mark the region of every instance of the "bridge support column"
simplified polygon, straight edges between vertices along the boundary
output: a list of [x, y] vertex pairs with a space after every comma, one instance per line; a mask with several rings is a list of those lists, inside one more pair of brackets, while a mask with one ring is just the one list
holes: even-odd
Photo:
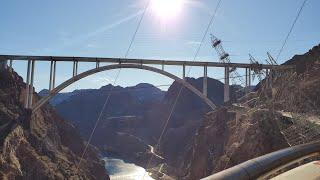
[[9, 66], [11, 73], [13, 70], [13, 60], [11, 58], [9, 61]]
[[245, 68], [245, 93], [249, 92], [248, 91], [248, 68]]
[[248, 81], [249, 91], [251, 87], [251, 68], [248, 68]]
[[75, 76], [78, 75], [78, 61], [76, 61], [75, 72]]
[[[78, 75], [78, 61], [74, 61], [73, 64], [73, 77], [77, 75]], [[96, 69], [98, 65], [99, 66], [97, 63], [96, 65]]]
[[50, 73], [50, 77], [49, 88], [50, 91], [55, 88], [55, 83], [56, 69], [56, 61], [51, 61]]
[[49, 87], [49, 91], [50, 91], [55, 88], [55, 81], [56, 67], [56, 61], [51, 61], [50, 72], [50, 78]]
[[52, 85], [52, 89], [56, 88], [55, 87], [55, 83], [56, 73], [56, 61], [54, 61], [53, 72], [53, 76]]
[[229, 75], [230, 71], [229, 67], [225, 67], [225, 77], [224, 92], [224, 101], [225, 103], [229, 101], [230, 99], [230, 92], [229, 79]]
[[185, 65], [183, 65], [183, 76], [182, 77], [184, 81], [186, 77], [185, 74], [186, 76], [185, 71]]
[[28, 60], [27, 70], [26, 85], [26, 97], [25, 108], [28, 108], [29, 106], [29, 93], [30, 87], [29, 89], [30, 85], [30, 72], [31, 64], [31, 60]]
[[245, 88], [246, 93], [249, 93], [251, 90], [251, 73], [250, 68], [246, 68], [246, 76], [245, 74], [246, 80], [246, 90]]
[[203, 92], [204, 96], [208, 97], [207, 96], [207, 91], [208, 93], [207, 88], [207, 66], [204, 66], [204, 70], [203, 85]]
[[76, 65], [74, 64], [77, 62], [73, 61], [73, 75], [72, 75], [74, 78], [75, 74], [75, 69]]
[[26, 87], [26, 97], [25, 108], [29, 109], [30, 108], [32, 107], [33, 93], [34, 74], [35, 61], [33, 60], [28, 60], [27, 74]]
[[50, 68], [50, 73], [49, 86], [49, 93], [52, 89], [52, 79], [53, 73], [52, 75], [53, 71], [53, 61], [51, 61]]
[[29, 109], [32, 108], [33, 100], [34, 82], [34, 74], [35, 64], [35, 60], [32, 60], [31, 63], [31, 79], [29, 89], [29, 97], [28, 104], [29, 102], [28, 107]]
[[98, 60], [96, 63], [96, 68], [97, 70], [100, 66], [100, 62]]
[[230, 71], [229, 67], [225, 67], [224, 70], [224, 101], [225, 103], [229, 101], [230, 101], [230, 84], [229, 86], [230, 82], [229, 84], [230, 78], [229, 80]]

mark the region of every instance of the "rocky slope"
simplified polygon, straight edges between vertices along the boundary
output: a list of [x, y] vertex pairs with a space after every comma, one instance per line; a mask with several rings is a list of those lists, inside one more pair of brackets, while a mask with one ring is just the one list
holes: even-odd
[[[175, 107], [174, 111], [170, 119], [169, 124], [165, 133], [164, 132], [164, 137], [160, 145], [159, 151], [161, 152], [167, 161], [166, 162], [171, 166], [175, 167], [179, 167], [184, 160], [185, 156], [188, 156], [186, 149], [190, 148], [193, 142], [193, 139], [196, 133], [202, 122], [204, 115], [208, 112], [212, 111], [202, 100], [190, 91], [186, 89], [183, 89]], [[214, 79], [208, 78], [208, 97], [218, 106], [222, 106], [223, 102], [224, 84]], [[163, 121], [167, 120], [168, 115], [173, 105], [175, 99], [178, 95], [178, 93], [180, 86], [175, 81], [168, 91], [166, 95], [163, 103], [165, 107], [170, 108], [163, 114], [166, 114], [165, 119]], [[202, 92], [202, 87], [203, 78], [195, 79], [191, 78], [187, 80], [195, 87]], [[239, 87], [237, 86], [231, 86], [231, 94], [234, 96]]]
[[207, 114], [193, 141], [193, 145], [185, 152], [186, 156], [184, 161], [174, 168], [170, 168], [166, 173], [173, 174], [180, 179], [198, 179], [233, 166], [245, 161], [289, 146], [308, 142], [316, 140], [320, 138], [319, 94], [320, 84], [319, 72], [320, 66], [320, 46], [316, 46], [306, 54], [294, 57], [284, 64], [298, 65], [295, 70], [288, 72], [273, 71], [273, 83], [271, 87], [267, 85], [267, 81], [263, 81], [254, 92], [246, 96], [237, 104], [220, 108], [213, 112]]
[[[87, 152], [84, 156], [83, 161], [79, 164], [81, 155], [84, 149], [84, 143], [77, 132], [74, 127], [67, 123], [61, 118], [48, 106], [45, 107], [33, 114], [28, 110], [23, 107], [25, 95], [25, 85], [20, 77], [16, 73], [7, 71], [0, 72], [0, 179], [100, 179], [109, 179], [104, 168], [104, 164], [98, 155], [98, 151], [94, 147], [89, 147]], [[33, 94], [35, 102], [38, 98], [37, 94]]]

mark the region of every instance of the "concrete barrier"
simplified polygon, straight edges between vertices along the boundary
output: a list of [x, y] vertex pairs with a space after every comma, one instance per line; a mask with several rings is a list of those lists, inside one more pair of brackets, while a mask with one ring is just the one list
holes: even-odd
[[256, 179], [278, 168], [289, 164], [294, 161], [303, 157], [308, 158], [316, 153], [320, 152], [320, 141], [310, 143], [291, 147], [284, 149], [253, 159], [249, 160], [245, 162], [230, 168], [202, 179], [205, 180], [231, 180], [235, 179], [242, 180], [247, 180]]

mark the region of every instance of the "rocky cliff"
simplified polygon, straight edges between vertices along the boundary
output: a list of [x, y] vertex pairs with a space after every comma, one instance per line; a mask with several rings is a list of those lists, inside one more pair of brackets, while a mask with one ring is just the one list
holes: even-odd
[[[0, 179], [93, 179], [109, 179], [104, 167], [104, 163], [100, 158], [97, 150], [93, 147], [89, 147], [87, 152], [79, 165], [81, 155], [84, 149], [85, 145], [74, 127], [67, 123], [53, 111], [53, 109], [47, 106], [32, 114], [31, 112], [23, 107], [25, 96], [25, 85], [20, 77], [15, 72], [3, 71], [0, 75]], [[38, 100], [37, 94], [34, 94], [34, 101]]]
[[272, 71], [273, 78], [272, 84], [268, 84], [266, 80], [259, 84], [255, 92], [249, 94], [236, 104], [220, 108], [213, 112], [208, 113], [205, 117], [193, 140], [193, 144], [187, 151], [184, 159], [173, 173], [180, 179], [197, 179], [208, 176], [214, 173], [236, 165], [250, 159], [284, 148], [290, 146], [304, 143], [316, 140], [320, 137], [319, 95], [320, 83], [319, 73], [320, 53], [320, 46], [316, 46], [304, 55], [299, 55], [295, 56], [285, 64], [297, 65], [297, 68], [291, 71]]

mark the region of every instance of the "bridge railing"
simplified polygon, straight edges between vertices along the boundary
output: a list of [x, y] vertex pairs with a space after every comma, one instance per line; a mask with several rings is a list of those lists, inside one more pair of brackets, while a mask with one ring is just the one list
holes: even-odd
[[259, 179], [263, 179], [276, 172], [277, 171], [289, 166], [302, 160], [312, 157], [320, 155], [320, 141], [310, 143], [291, 147], [281, 150], [259, 157], [252, 159], [240, 164], [220, 172], [202, 179], [205, 180], [217, 180], [215, 179], [224, 180], [231, 180], [235, 179], [244, 180]]

